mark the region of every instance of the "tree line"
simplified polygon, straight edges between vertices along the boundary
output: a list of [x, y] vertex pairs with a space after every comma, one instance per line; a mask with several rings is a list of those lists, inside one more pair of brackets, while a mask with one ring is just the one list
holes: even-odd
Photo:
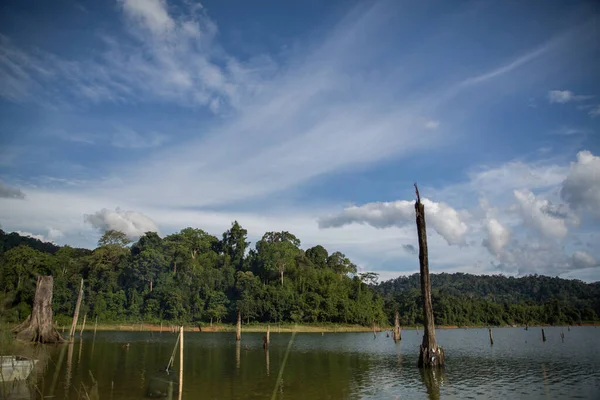
[[[460, 273], [430, 274], [432, 289], [432, 300], [436, 324], [462, 326], [548, 324], [552, 325], [590, 323], [598, 322], [600, 313], [600, 282], [588, 284], [578, 280], [572, 280], [536, 275], [531, 275], [517, 278], [498, 275], [482, 276]], [[419, 274], [415, 274], [383, 282], [374, 288], [383, 296], [385, 303], [385, 311], [387, 316], [399, 309], [402, 324], [408, 325], [422, 324], [423, 318]]]
[[[403, 276], [379, 284], [375, 273], [358, 273], [355, 265], [341, 252], [330, 253], [321, 245], [302, 250], [300, 239], [288, 232], [268, 232], [251, 248], [246, 231], [236, 222], [219, 238], [199, 229], [187, 228], [163, 238], [150, 231], [132, 243], [123, 232], [106, 231], [94, 250], [59, 246], [0, 230], [0, 314], [11, 323], [23, 319], [30, 313], [37, 275], [54, 275], [54, 312], [60, 322], [66, 322], [72, 316], [81, 278], [85, 281], [82, 312], [103, 322], [191, 323], [234, 322], [239, 309], [245, 321], [315, 323], [329, 322], [368, 325], [374, 323], [392, 325], [395, 311], [399, 311], [402, 326], [410, 326], [424, 323], [419, 275]], [[436, 324], [466, 326], [479, 325], [574, 324], [599, 321], [600, 311], [600, 282], [591, 283], [537, 275], [514, 277], [443, 273], [431, 275], [433, 304]]]
[[162, 238], [154, 232], [148, 232], [132, 243], [124, 233], [112, 230], [105, 232], [94, 250], [57, 246], [14, 233], [8, 234], [0, 230], [0, 262], [1, 310], [5, 319], [16, 322], [30, 313], [37, 275], [54, 275], [53, 308], [58, 321], [66, 321], [72, 316], [81, 278], [85, 281], [82, 312], [103, 322], [175, 322], [180, 323], [233, 322], [239, 310], [245, 321], [314, 323], [329, 322], [367, 325], [384, 322], [383, 299], [367, 284], [373, 280], [373, 274], [359, 274], [355, 265], [341, 252], [330, 253], [321, 245], [302, 250], [300, 239], [288, 232], [267, 232], [251, 249], [246, 230], [235, 221], [220, 239], [200, 229], [188, 228]]

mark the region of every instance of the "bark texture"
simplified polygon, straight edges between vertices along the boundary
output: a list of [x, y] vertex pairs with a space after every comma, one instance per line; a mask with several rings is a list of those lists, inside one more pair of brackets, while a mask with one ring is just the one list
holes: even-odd
[[399, 319], [399, 313], [400, 312], [396, 311], [395, 316], [395, 325], [393, 333], [393, 339], [396, 343], [397, 342], [401, 340], [401, 331]]
[[241, 339], [241, 313], [242, 312], [238, 311], [237, 319], [236, 334], [236, 341], [240, 341]]
[[32, 312], [25, 321], [13, 330], [18, 340], [43, 343], [62, 343], [64, 340], [53, 324], [52, 298], [53, 292], [53, 276], [38, 276]]
[[418, 362], [418, 367], [422, 368], [437, 367], [443, 366], [444, 362], [444, 353], [442, 348], [437, 345], [436, 341], [434, 319], [431, 296], [431, 286], [429, 272], [427, 243], [425, 213], [424, 206], [421, 202], [417, 185], [415, 183], [415, 187], [417, 199], [415, 203], [416, 221], [418, 237], [421, 287], [421, 291], [423, 299], [424, 321], [424, 331], [423, 340], [420, 349], [420, 354]]

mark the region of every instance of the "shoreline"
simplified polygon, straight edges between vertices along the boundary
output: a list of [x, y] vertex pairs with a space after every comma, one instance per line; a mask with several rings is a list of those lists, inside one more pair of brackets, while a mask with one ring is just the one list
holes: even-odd
[[[276, 333], [283, 332], [316, 333], [373, 332], [373, 327], [357, 325], [333, 324], [289, 324], [291, 323], [277, 324], [254, 323], [247, 325], [242, 325], [242, 332], [261, 333], [267, 331], [267, 326], [270, 325], [270, 333]], [[102, 323], [97, 326], [97, 331], [161, 332], [173, 332], [177, 330], [180, 325], [171, 324], [167, 325], [140, 323]], [[189, 332], [235, 332], [236, 328], [236, 324], [223, 324], [201, 325], [184, 325], [184, 331]], [[525, 328], [525, 325], [514, 325], [492, 326], [483, 325], [479, 326], [475, 325], [471, 326], [441, 325], [434, 328], [438, 330], [461, 329], [510, 328]], [[530, 325], [529, 328], [539, 328], [565, 326], [600, 326], [600, 323], [582, 323], [573, 325], [546, 325], [542, 324]], [[392, 330], [393, 326], [376, 326], [376, 332], [384, 332]], [[423, 326], [408, 326], [400, 328], [403, 330], [423, 330]], [[84, 331], [94, 331], [94, 324], [86, 324]], [[63, 332], [63, 326], [57, 326], [58, 332]], [[67, 333], [70, 327], [65, 325], [64, 332]], [[78, 324], [77, 332], [81, 331], [81, 324]]]

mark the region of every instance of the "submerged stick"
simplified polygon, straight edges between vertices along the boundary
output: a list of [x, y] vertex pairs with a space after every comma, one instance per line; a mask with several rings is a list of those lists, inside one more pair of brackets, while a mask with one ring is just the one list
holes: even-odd
[[489, 332], [490, 344], [493, 345], [494, 343], [492, 332], [492, 329], [490, 328], [488, 328]]
[[543, 327], [542, 330], [542, 339], [544, 343], [546, 340], [546, 338], [545, 333]]

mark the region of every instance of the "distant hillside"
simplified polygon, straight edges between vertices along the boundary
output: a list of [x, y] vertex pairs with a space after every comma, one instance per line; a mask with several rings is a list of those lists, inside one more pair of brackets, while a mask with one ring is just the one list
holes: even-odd
[[[501, 276], [480, 276], [461, 273], [443, 274], [431, 274], [433, 301], [436, 323], [442, 325], [495, 325], [536, 323], [551, 324], [572, 324], [597, 321], [600, 314], [600, 282], [588, 284], [578, 280], [570, 280], [537, 275], [532, 275], [518, 278]], [[391, 315], [398, 309], [405, 324], [422, 323], [419, 273], [383, 282], [374, 288], [384, 297], [386, 314]]]
[[22, 236], [15, 232], [7, 233], [0, 229], [0, 253], [3, 253], [21, 245], [25, 245], [43, 253], [54, 254], [61, 248], [52, 243], [43, 242], [38, 239], [26, 236]]

